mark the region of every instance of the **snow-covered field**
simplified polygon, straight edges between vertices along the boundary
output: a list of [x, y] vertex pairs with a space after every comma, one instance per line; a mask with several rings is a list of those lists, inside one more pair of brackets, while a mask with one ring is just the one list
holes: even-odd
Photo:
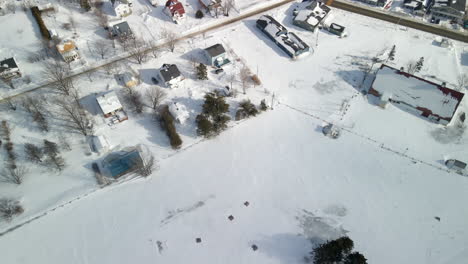
[[[84, 101], [100, 125], [97, 133], [106, 134], [113, 145], [127, 146], [142, 144], [152, 151], [159, 160], [160, 169], [150, 179], [138, 179], [101, 189], [0, 237], [1, 263], [260, 263], [301, 263], [314, 244], [346, 234], [354, 240], [356, 248], [367, 257], [370, 263], [415, 263], [442, 264], [463, 263], [468, 257], [468, 210], [464, 203], [468, 198], [468, 177], [440, 170], [446, 157], [467, 160], [467, 131], [451, 131], [390, 106], [384, 110], [370, 103], [360, 92], [363, 75], [360, 65], [396, 44], [394, 67], [405, 66], [409, 62], [425, 56], [425, 64], [419, 75], [454, 86], [459, 75], [468, 72], [468, 66], [461, 63], [462, 52], [468, 45], [455, 41], [452, 51], [431, 44], [436, 36], [410, 29], [403, 31], [395, 25], [333, 9], [335, 22], [348, 28], [349, 37], [341, 39], [322, 31], [317, 35], [292, 26], [290, 5], [269, 13], [306, 41], [315, 50], [312, 55], [293, 62], [255, 27], [255, 17], [235, 25], [182, 43], [174, 53], [165, 52], [156, 59], [141, 65], [129, 62], [119, 68], [142, 73], [143, 83], [139, 87], [142, 92], [150, 86], [149, 77], [164, 63], [176, 63], [187, 78], [182, 87], [169, 91], [168, 101], [183, 102], [191, 112], [188, 124], [176, 126], [187, 148], [177, 153], [170, 149], [166, 137], [147, 113], [141, 116], [130, 115], [130, 119], [110, 129], [101, 123], [99, 111], [93, 111], [93, 94], [111, 89], [121, 91], [115, 77], [102, 71], [96, 73], [91, 81], [83, 76], [77, 83]], [[78, 135], [67, 135], [75, 145], [73, 150], [64, 154], [69, 167], [60, 175], [49, 174], [44, 167], [29, 175], [19, 187], [0, 183], [0, 193], [22, 199], [26, 212], [9, 223], [0, 223], [3, 231], [76, 196], [98, 189], [89, 166], [98, 155], [83, 156], [85, 149]], [[275, 94], [275, 109], [234, 126], [215, 139], [200, 142], [195, 132], [194, 118], [200, 110], [204, 93], [227, 84], [228, 75], [237, 71], [244, 63], [261, 78], [263, 86], [248, 89], [246, 94], [227, 101], [234, 107], [241, 98], [251, 98], [254, 104]], [[210, 74], [210, 81], [195, 81], [189, 60], [194, 51], [219, 42], [232, 50], [231, 57], [239, 59], [226, 69], [225, 75]], [[60, 131], [45, 135], [30, 126], [21, 112], [6, 112], [1, 115], [14, 124], [14, 141], [19, 145], [31, 140], [38, 141], [45, 137], [54, 138]], [[332, 122], [347, 129], [338, 140], [327, 139], [319, 132], [323, 123], [318, 118]], [[258, 246], [257, 252], [249, 248], [254, 244]], [[468, 111], [465, 102], [460, 109]], [[241, 91], [239, 82], [234, 85]]]

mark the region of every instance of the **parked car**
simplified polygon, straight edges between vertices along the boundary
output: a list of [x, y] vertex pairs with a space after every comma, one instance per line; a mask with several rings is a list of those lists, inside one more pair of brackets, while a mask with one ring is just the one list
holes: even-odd
[[158, 84], [159, 82], [157, 78], [156, 77], [152, 77], [151, 80], [154, 84]]

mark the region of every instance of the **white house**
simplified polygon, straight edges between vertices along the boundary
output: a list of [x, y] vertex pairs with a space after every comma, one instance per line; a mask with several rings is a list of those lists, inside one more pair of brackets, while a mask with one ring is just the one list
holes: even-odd
[[118, 17], [126, 17], [132, 14], [132, 9], [133, 1], [131, 0], [111, 0], [112, 5]]
[[100, 154], [103, 153], [108, 152], [111, 146], [110, 145], [107, 139], [104, 135], [100, 135], [98, 136], [93, 136], [91, 140], [91, 144], [94, 152], [96, 152]]
[[178, 85], [184, 78], [175, 64], [163, 64], [159, 71], [159, 77], [161, 81], [165, 84], [165, 86], [174, 88], [178, 86]]
[[128, 117], [123, 109], [119, 99], [114, 91], [112, 91], [96, 97], [96, 100], [99, 106], [103, 113], [105, 118], [109, 118], [111, 117], [113, 118], [112, 122], [114, 123], [121, 122], [128, 119]]
[[74, 41], [70, 40], [63, 40], [62, 42], [56, 45], [57, 50], [62, 57], [65, 62], [69, 63], [80, 58], [80, 56], [78, 52], [78, 49], [75, 44]]

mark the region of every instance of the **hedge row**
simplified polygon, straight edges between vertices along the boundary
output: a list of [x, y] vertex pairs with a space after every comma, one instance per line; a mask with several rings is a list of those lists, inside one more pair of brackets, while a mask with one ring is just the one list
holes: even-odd
[[37, 22], [42, 36], [47, 39], [50, 40], [51, 38], [49, 30], [46, 27], [41, 15], [41, 12], [37, 6], [33, 6], [35, 7], [31, 7], [31, 11]]
[[171, 146], [175, 149], [180, 148], [181, 144], [182, 146], [182, 141], [179, 135], [176, 130], [174, 123], [174, 119], [169, 110], [169, 107], [166, 105], [162, 107], [162, 108], [159, 115], [160, 117], [160, 123], [161, 127], [165, 130], [168, 137], [169, 137]]

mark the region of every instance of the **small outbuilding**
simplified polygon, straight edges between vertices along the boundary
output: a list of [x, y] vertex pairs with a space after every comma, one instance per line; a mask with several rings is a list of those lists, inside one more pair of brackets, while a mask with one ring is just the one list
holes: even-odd
[[454, 159], [448, 159], [450, 160], [446, 160], [445, 163], [448, 168], [451, 169], [459, 171], [465, 170], [465, 169], [467, 166], [467, 164], [461, 161]]
[[91, 146], [93, 151], [99, 153], [104, 153], [110, 150], [110, 145], [107, 139], [104, 135], [100, 135], [98, 136], [92, 136], [91, 141]]
[[176, 121], [180, 123], [180, 124], [184, 124], [187, 119], [188, 119], [190, 115], [185, 106], [186, 105], [181, 104], [177, 102], [173, 102], [173, 103], [169, 105], [169, 110], [172, 115]]
[[14, 57], [10, 57], [12, 58], [5, 59], [1, 61], [0, 62], [0, 79], [5, 80], [10, 80], [16, 78], [20, 78], [22, 75], [18, 65], [17, 65], [16, 61]]
[[209, 47], [204, 50], [206, 58], [208, 59], [209, 65], [216, 67], [221, 67], [226, 64], [230, 63], [230, 61], [227, 57], [227, 53], [222, 44], [216, 44], [214, 45]]

